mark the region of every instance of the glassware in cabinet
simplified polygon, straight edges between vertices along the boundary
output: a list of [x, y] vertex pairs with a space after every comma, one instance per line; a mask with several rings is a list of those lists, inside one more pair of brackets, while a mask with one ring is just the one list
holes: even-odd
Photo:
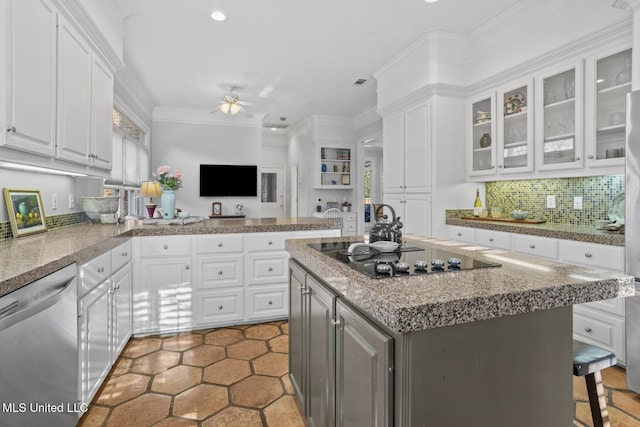
[[631, 90], [631, 48], [609, 56], [601, 58], [596, 61], [596, 80], [595, 85], [596, 89], [595, 106], [595, 152], [590, 153], [590, 158], [597, 161], [614, 159], [624, 157], [625, 136], [626, 130], [625, 122], [626, 108], [626, 96]]
[[477, 174], [490, 173], [494, 172], [494, 166], [493, 162], [495, 149], [495, 121], [493, 115], [494, 110], [493, 106], [494, 102], [494, 98], [490, 96], [482, 99], [475, 102], [471, 102], [470, 116], [468, 119], [471, 126], [471, 169], [470, 174]]
[[515, 88], [501, 91], [498, 98], [502, 103], [502, 110], [499, 116], [498, 137], [502, 144], [499, 148], [498, 155], [499, 173], [533, 171], [532, 140], [533, 130], [531, 117], [533, 93], [533, 81], [528, 82]]
[[577, 168], [582, 166], [583, 137], [582, 139], [583, 71], [582, 61], [566, 69], [540, 75], [537, 82], [537, 98], [541, 104], [538, 108], [536, 113], [537, 119], [537, 161], [539, 169], [556, 169]]

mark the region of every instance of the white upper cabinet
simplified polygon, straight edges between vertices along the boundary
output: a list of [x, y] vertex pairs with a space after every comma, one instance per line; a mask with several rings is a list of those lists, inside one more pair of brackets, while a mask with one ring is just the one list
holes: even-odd
[[112, 142], [112, 123], [114, 87], [114, 79], [111, 70], [94, 54], [92, 66], [92, 79], [91, 130], [91, 147], [90, 151], [91, 163], [93, 167], [107, 170], [111, 170]]
[[478, 95], [470, 100], [467, 105], [466, 118], [468, 137], [470, 147], [467, 152], [467, 163], [469, 166], [468, 174], [471, 176], [488, 175], [496, 174], [496, 170], [495, 166], [496, 162], [496, 101], [495, 92], [491, 92]]
[[583, 146], [584, 142], [583, 131], [583, 62], [579, 61], [570, 65], [547, 71], [537, 76], [536, 83], [536, 167], [540, 170], [566, 169], [583, 167]]
[[56, 107], [56, 34], [57, 13], [51, 2], [44, 0], [14, 0], [5, 2], [6, 13], [4, 18], [6, 25], [6, 97], [5, 138], [0, 138], [4, 145], [18, 150], [53, 156], [55, 151]]
[[626, 96], [631, 90], [631, 48], [623, 51], [608, 52], [588, 59], [587, 77], [586, 122], [587, 161], [589, 166], [624, 166], [626, 107]]
[[383, 140], [384, 154], [383, 159], [384, 181], [384, 193], [426, 193], [431, 191], [430, 145], [428, 131], [429, 109], [426, 103], [404, 109], [402, 112], [383, 117]]
[[497, 150], [497, 169], [499, 174], [510, 173], [529, 172], [533, 170], [533, 114], [534, 102], [533, 79], [527, 80], [506, 85], [498, 90], [497, 97], [499, 101], [497, 119], [497, 135], [498, 139]]

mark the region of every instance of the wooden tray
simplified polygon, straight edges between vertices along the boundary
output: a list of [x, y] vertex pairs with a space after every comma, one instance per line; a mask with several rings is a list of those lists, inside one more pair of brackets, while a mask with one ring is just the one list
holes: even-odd
[[460, 219], [467, 220], [488, 221], [505, 222], [525, 224], [538, 224], [545, 223], [547, 220], [539, 219], [528, 219], [518, 220], [511, 218], [502, 218], [480, 217], [468, 216], [464, 216]]

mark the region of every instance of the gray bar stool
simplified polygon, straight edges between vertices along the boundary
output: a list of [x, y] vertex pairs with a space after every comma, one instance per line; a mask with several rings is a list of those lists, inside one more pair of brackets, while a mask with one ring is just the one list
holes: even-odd
[[617, 362], [616, 356], [612, 353], [602, 348], [592, 345], [573, 340], [573, 375], [585, 377], [587, 389], [594, 427], [610, 427], [608, 412], [602, 382], [601, 370], [615, 365]]

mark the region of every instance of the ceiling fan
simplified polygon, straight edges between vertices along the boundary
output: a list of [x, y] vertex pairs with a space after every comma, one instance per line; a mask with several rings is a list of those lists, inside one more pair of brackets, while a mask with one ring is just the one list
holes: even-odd
[[249, 118], [254, 117], [252, 113], [248, 112], [244, 106], [245, 104], [240, 101], [238, 95], [233, 92], [236, 87], [230, 87], [227, 93], [223, 95], [220, 104], [213, 110], [208, 113], [211, 114], [221, 112], [225, 114], [235, 115], [240, 113], [244, 116]]

